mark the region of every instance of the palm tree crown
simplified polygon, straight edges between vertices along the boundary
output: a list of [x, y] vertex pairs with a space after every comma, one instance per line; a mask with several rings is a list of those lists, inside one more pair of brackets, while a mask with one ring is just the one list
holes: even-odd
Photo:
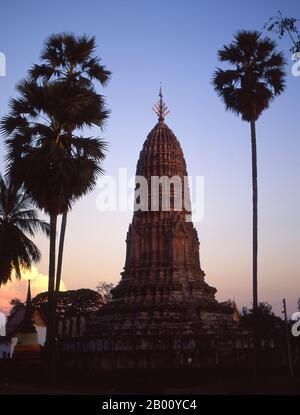
[[214, 88], [225, 104], [226, 109], [232, 111], [241, 116], [244, 121], [256, 121], [264, 110], [267, 109], [271, 101], [284, 90], [285, 75], [284, 68], [285, 61], [282, 53], [278, 53], [275, 49], [276, 45], [269, 37], [262, 38], [260, 33], [256, 31], [241, 31], [236, 34], [232, 43], [223, 47], [218, 53], [218, 57], [220, 61], [229, 63], [234, 68], [225, 70], [219, 68], [215, 71], [212, 82]]
[[56, 82], [38, 86], [34, 80], [26, 79], [17, 85], [17, 90], [20, 94], [19, 98], [10, 101], [10, 114], [1, 120], [1, 128], [6, 138], [8, 171], [13, 183], [19, 186], [23, 185], [41, 209], [49, 213], [59, 214], [70, 208], [71, 204], [76, 198], [85, 194], [95, 186], [97, 177], [102, 171], [99, 162], [103, 160], [106, 144], [100, 138], [90, 138], [86, 139], [80, 135], [69, 135], [66, 130], [70, 124], [78, 128], [95, 124], [101, 124], [105, 113], [104, 103], [102, 97], [91, 90], [77, 86], [71, 88]]
[[45, 42], [43, 50], [41, 54], [41, 58], [45, 63], [38, 65], [34, 65], [30, 72], [33, 79], [41, 79], [45, 81], [53, 80], [64, 81], [71, 84], [91, 85], [92, 81], [96, 80], [100, 82], [102, 86], [105, 86], [109, 80], [111, 75], [111, 71], [107, 70], [105, 66], [101, 64], [101, 59], [94, 54], [96, 47], [95, 36], [89, 37], [87, 35], [77, 36], [72, 33], [60, 33], [50, 35]]
[[11, 280], [12, 271], [15, 270], [16, 278], [21, 279], [21, 268], [30, 269], [31, 264], [39, 261], [41, 254], [37, 247], [28, 236], [33, 237], [37, 231], [41, 231], [49, 235], [49, 225], [38, 218], [36, 210], [32, 208], [32, 204], [28, 195], [5, 181], [0, 174], [0, 286]]

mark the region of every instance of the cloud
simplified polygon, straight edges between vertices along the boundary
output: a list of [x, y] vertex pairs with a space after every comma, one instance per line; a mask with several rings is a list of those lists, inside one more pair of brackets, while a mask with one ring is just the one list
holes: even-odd
[[[0, 288], [0, 311], [9, 312], [10, 306], [9, 301], [14, 298], [18, 298], [25, 302], [29, 278], [31, 281], [31, 292], [33, 297], [39, 293], [47, 291], [48, 285], [48, 276], [44, 274], [40, 273], [36, 267], [32, 267], [30, 271], [24, 270], [21, 272], [22, 276], [21, 280], [16, 280], [14, 274], [12, 278], [13, 281], [8, 283]], [[61, 281], [60, 290], [65, 292], [66, 288], [63, 281]]]

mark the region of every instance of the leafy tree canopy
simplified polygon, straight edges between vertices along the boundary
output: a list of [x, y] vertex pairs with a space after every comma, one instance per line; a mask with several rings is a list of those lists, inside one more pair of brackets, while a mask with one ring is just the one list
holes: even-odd
[[283, 321], [280, 317], [276, 316], [272, 310], [272, 306], [266, 302], [260, 302], [256, 312], [252, 309], [249, 309], [245, 306], [242, 311], [241, 322], [245, 329], [253, 331], [256, 328], [258, 336], [265, 337], [277, 333], [282, 330], [283, 325]]
[[[98, 310], [102, 307], [104, 303], [100, 294], [96, 291], [90, 289], [86, 289], [82, 288], [77, 290], [71, 290], [59, 292], [56, 294], [57, 298], [57, 316], [60, 318], [70, 316], [84, 315]], [[37, 295], [32, 301], [34, 309], [38, 309], [45, 315], [47, 315], [47, 300], [48, 296], [46, 291]]]

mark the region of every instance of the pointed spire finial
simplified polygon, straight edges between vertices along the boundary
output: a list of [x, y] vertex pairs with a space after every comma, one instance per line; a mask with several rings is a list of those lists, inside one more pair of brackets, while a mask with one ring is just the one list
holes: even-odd
[[26, 301], [24, 318], [21, 324], [19, 332], [22, 333], [36, 333], [36, 329], [33, 323], [33, 312], [34, 312], [32, 303], [31, 294], [31, 282], [29, 278], [28, 283], [28, 288]]
[[153, 106], [152, 108], [153, 110], [158, 116], [159, 121], [164, 121], [165, 116], [167, 116], [170, 112], [168, 109], [168, 108], [163, 100], [162, 88], [162, 84], [160, 82], [159, 99], [158, 103]]
[[31, 303], [31, 281], [29, 278], [28, 283], [28, 289], [27, 293], [26, 304], [29, 303]]

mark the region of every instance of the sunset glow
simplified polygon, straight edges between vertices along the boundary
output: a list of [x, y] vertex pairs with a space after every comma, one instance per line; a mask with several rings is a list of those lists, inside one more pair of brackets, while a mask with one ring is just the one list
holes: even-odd
[[[21, 300], [21, 301], [25, 301], [26, 294], [27, 288], [27, 281], [30, 280], [31, 282], [31, 291], [33, 297], [39, 293], [47, 291], [48, 285], [48, 277], [44, 274], [39, 271], [37, 267], [32, 267], [31, 271], [27, 270], [22, 270], [22, 280], [16, 280], [14, 274], [11, 283], [9, 283], [5, 286], [0, 288], [0, 310], [5, 312], [5, 313], [9, 312], [10, 307], [9, 302], [12, 299], [17, 298]], [[66, 287], [63, 281], [61, 281], [61, 291], [65, 291]]]

